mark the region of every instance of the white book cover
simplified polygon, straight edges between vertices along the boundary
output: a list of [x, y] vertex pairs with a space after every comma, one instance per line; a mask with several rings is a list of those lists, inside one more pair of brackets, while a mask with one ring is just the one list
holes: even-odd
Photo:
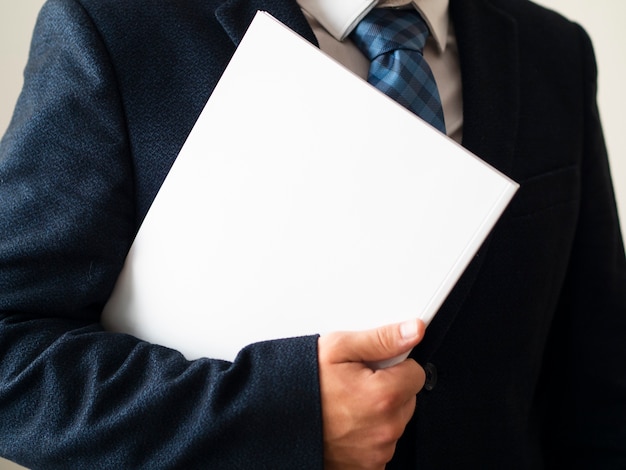
[[205, 357], [232, 360], [243, 346], [259, 341], [341, 330], [360, 330], [417, 317], [430, 322], [516, 191], [518, 185], [363, 81], [266, 13], [258, 12], [188, 138], [139, 230], [102, 320], [105, 327], [176, 349], [190, 359]]

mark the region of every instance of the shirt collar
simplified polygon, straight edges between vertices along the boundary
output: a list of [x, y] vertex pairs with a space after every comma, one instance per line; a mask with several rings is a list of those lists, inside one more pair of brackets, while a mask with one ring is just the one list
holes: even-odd
[[312, 16], [336, 39], [340, 41], [344, 40], [356, 26], [361, 19], [372, 9], [378, 5], [395, 7], [413, 4], [423, 17], [429, 26], [432, 36], [441, 52], [445, 50], [448, 32], [448, 8], [449, 0], [312, 0], [297, 0], [299, 5]]

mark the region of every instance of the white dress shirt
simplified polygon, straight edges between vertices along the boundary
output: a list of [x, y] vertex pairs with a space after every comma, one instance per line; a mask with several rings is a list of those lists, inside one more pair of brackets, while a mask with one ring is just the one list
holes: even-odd
[[301, 7], [323, 51], [362, 78], [367, 79], [369, 67], [369, 61], [350, 40], [348, 36], [359, 20], [374, 7], [404, 7], [412, 4], [420, 13], [427, 23], [431, 32], [424, 50], [424, 56], [433, 72], [442, 101], [447, 134], [457, 142], [461, 142], [463, 126], [461, 77], [455, 33], [448, 14], [448, 0], [354, 0], [297, 0]]

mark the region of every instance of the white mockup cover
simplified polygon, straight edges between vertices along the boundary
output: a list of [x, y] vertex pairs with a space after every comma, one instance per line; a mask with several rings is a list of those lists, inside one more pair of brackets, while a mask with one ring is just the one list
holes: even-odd
[[266, 13], [258, 13], [188, 138], [145, 219], [102, 317], [105, 327], [180, 350], [188, 358], [209, 357], [232, 360], [241, 348], [256, 341], [341, 330], [358, 330], [418, 317], [429, 323], [514, 194], [517, 185], [337, 63]]

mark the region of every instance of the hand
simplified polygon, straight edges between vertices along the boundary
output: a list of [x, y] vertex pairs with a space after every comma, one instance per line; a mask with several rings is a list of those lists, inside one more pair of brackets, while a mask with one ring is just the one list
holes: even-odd
[[416, 395], [425, 383], [425, 372], [413, 359], [407, 359], [389, 368], [373, 370], [367, 364], [393, 358], [409, 351], [422, 339], [425, 327], [421, 320], [411, 321], [361, 332], [339, 332], [321, 336], [318, 341], [318, 352], [323, 428], [325, 469], [382, 469], [393, 456], [396, 445], [415, 409]]

